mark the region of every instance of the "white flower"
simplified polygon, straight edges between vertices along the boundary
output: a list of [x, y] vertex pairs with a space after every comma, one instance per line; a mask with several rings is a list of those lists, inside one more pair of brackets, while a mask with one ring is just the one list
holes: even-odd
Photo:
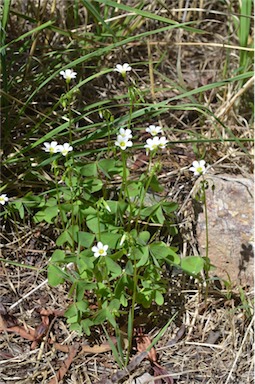
[[7, 194], [1, 194], [0, 197], [0, 203], [1, 205], [5, 205], [5, 203], [7, 203], [9, 199], [8, 200]]
[[203, 160], [199, 160], [201, 161], [195, 161], [192, 163], [192, 167], [189, 168], [190, 171], [194, 172], [194, 175], [197, 176], [204, 174], [206, 171], [205, 165], [205, 161]]
[[115, 145], [119, 147], [123, 150], [124, 150], [128, 147], [132, 147], [133, 144], [131, 140], [130, 142], [127, 137], [123, 137], [122, 135], [118, 135], [117, 137], [117, 141], [115, 141]]
[[94, 255], [95, 257], [106, 256], [107, 254], [108, 245], [103, 245], [102, 242], [98, 242], [97, 245], [92, 247], [92, 252], [94, 252]]
[[146, 127], [146, 132], [150, 133], [153, 136], [155, 136], [159, 134], [160, 132], [162, 135], [163, 131], [162, 128], [160, 126], [150, 125], [147, 129]]
[[67, 69], [60, 72], [61, 77], [62, 75], [65, 80], [66, 78], [66, 82], [68, 82], [68, 83], [72, 80], [70, 79], [75, 79], [77, 74], [77, 73], [72, 70], [74, 69]]
[[45, 142], [44, 143], [45, 148], [43, 148], [45, 152], [50, 152], [48, 153], [53, 154], [59, 152], [59, 147], [60, 147], [56, 141], [52, 141], [51, 143]]
[[114, 70], [115, 71], [119, 72], [123, 77], [126, 77], [126, 74], [127, 72], [132, 70], [132, 69], [128, 63], [124, 63], [123, 65], [121, 64], [117, 64]]
[[119, 135], [123, 137], [124, 138], [131, 139], [132, 137], [132, 131], [129, 129], [120, 128], [119, 133]]
[[165, 147], [168, 142], [165, 136], [164, 136], [160, 138], [159, 139], [159, 147], [163, 149], [164, 147], [165, 149]]
[[63, 145], [59, 145], [58, 152], [59, 152], [64, 156], [66, 156], [68, 153], [69, 152], [73, 150], [73, 147], [68, 143], [64, 143]]
[[153, 151], [153, 150], [157, 150], [160, 144], [160, 140], [158, 136], [155, 136], [155, 137], [147, 139], [146, 142], [147, 144], [143, 147], [146, 148], [146, 152], [148, 152], [148, 150]]

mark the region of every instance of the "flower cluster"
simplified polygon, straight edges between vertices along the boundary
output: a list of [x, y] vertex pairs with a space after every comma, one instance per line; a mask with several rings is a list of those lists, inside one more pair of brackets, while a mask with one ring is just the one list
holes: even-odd
[[56, 141], [52, 141], [51, 143], [47, 142], [44, 143], [44, 148], [43, 148], [45, 152], [49, 152], [51, 154], [57, 153], [61, 153], [64, 156], [66, 156], [68, 153], [69, 152], [73, 150], [73, 147], [68, 143], [64, 143], [63, 145], [59, 145]]
[[132, 147], [133, 143], [130, 139], [132, 138], [132, 131], [129, 129], [120, 128], [119, 133], [117, 136], [117, 140], [115, 141], [115, 145], [123, 150], [124, 150], [128, 147]]
[[159, 137], [158, 134], [163, 134], [163, 131], [161, 127], [160, 126], [150, 125], [147, 129], [146, 127], [146, 132], [150, 133], [153, 137], [146, 140], [146, 145], [143, 147], [146, 148], [146, 153], [148, 154], [149, 151], [155, 151], [159, 148], [161, 149], [165, 148], [165, 147], [168, 142], [165, 136]]

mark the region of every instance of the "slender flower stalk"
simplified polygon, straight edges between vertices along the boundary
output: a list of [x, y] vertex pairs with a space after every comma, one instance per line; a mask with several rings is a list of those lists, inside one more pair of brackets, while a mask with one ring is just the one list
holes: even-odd
[[[204, 175], [207, 171], [205, 165], [206, 164], [205, 160], [200, 160], [198, 161], [194, 161], [189, 169], [191, 171], [194, 173], [194, 176], [202, 176], [201, 186], [204, 206], [205, 220], [206, 241], [206, 252], [205, 259], [207, 264], [209, 265], [209, 240], [208, 219], [208, 211], [207, 207], [206, 190], [206, 181], [204, 177]], [[206, 281], [206, 298], [207, 300], [208, 292], [208, 278], [209, 280], [208, 271], [206, 267], [205, 269]]]

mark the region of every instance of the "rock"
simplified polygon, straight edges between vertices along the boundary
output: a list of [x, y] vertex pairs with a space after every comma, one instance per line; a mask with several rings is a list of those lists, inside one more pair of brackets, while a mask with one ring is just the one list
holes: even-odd
[[[232, 285], [253, 286], [254, 280], [254, 227], [253, 204], [254, 183], [252, 175], [249, 179], [240, 176], [220, 175], [213, 175], [205, 174], [205, 179], [208, 183], [208, 188], [206, 192], [207, 209], [208, 213], [209, 245], [209, 257], [211, 262], [217, 269], [211, 273], [225, 280], [231, 280]], [[204, 207], [200, 207], [202, 208], [200, 213], [196, 211], [198, 215], [197, 228], [197, 237], [201, 256], [205, 256], [206, 242], [206, 227], [205, 222]], [[194, 191], [199, 189], [202, 178], [198, 178]]]
[[144, 374], [138, 377], [134, 380], [132, 380], [131, 384], [142, 384], [150, 382], [153, 383], [154, 381], [154, 377], [152, 376], [148, 373], [144, 373]]

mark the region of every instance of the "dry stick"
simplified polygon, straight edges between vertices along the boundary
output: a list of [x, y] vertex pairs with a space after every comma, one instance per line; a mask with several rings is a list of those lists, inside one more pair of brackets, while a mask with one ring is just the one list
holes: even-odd
[[224, 106], [220, 112], [216, 114], [217, 119], [218, 118], [227, 113], [228, 111], [239, 97], [248, 89], [251, 87], [254, 81], [255, 76], [251, 77], [237, 93], [227, 102], [226, 103], [225, 108]]
[[225, 384], [227, 384], [231, 378], [233, 372], [238, 359], [239, 359], [240, 355], [241, 355], [243, 346], [245, 342], [249, 332], [253, 324], [255, 319], [255, 315], [253, 315], [253, 317], [246, 331], [242, 342], [238, 352], [234, 361], [231, 369], [228, 376], [226, 381]]
[[14, 308], [33, 293], [39, 289], [43, 286], [48, 283], [48, 279], [47, 279], [40, 284], [25, 295], [17, 301], [17, 302], [10, 306], [9, 310], [12, 310]]
[[[254, 48], [249, 48], [240, 46], [230, 45], [222, 43], [215, 43], [193, 42], [176, 42], [178, 43], [174, 43], [174, 45], [189, 46], [202, 46], [217, 47], [234, 49], [239, 50], [245, 51], [254, 52]], [[160, 45], [161, 44], [169, 44], [164, 42], [159, 42]], [[158, 43], [154, 43], [157, 44], [159, 44]]]

